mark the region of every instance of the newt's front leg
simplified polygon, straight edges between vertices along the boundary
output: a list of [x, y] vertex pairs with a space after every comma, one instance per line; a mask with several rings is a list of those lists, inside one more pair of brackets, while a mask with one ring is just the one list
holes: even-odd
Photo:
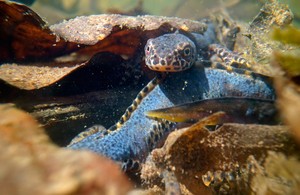
[[212, 44], [208, 46], [209, 50], [210, 56], [217, 55], [225, 64], [226, 70], [231, 71], [233, 70], [232, 66], [237, 66], [237, 68], [248, 69], [249, 69], [252, 67], [250, 62], [241, 55], [243, 54], [236, 52], [232, 51], [225, 47], [218, 44]]

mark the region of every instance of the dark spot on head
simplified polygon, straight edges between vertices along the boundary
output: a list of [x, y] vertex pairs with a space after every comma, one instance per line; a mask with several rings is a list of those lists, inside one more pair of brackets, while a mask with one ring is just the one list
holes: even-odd
[[173, 62], [173, 57], [170, 55], [169, 54], [166, 58], [167, 64], [171, 64], [172, 60]]
[[155, 54], [153, 57], [153, 65], [155, 65], [159, 64], [159, 57]]
[[181, 59], [180, 64], [181, 62], [181, 66], [185, 66], [186, 62], [185, 60]]
[[174, 59], [174, 61], [179, 61], [179, 58], [182, 58], [179, 56], [175, 56]]
[[178, 61], [174, 61], [176, 62], [173, 62], [173, 66], [180, 66], [179, 62]]
[[165, 60], [161, 60], [161, 63], [160, 64], [164, 66], [165, 64], [166, 66], [166, 64]]

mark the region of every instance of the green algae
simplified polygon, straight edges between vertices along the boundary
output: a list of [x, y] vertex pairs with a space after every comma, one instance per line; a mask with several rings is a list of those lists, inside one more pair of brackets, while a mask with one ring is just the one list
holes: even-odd
[[288, 74], [288, 75], [293, 76], [299, 76], [300, 74], [300, 58], [297, 56], [293, 54], [287, 54], [279, 53], [275, 53], [274, 57], [275, 59]]
[[299, 76], [300, 74], [300, 47], [299, 49], [300, 43], [300, 29], [296, 28], [292, 26], [289, 26], [283, 29], [279, 29], [277, 28], [273, 30], [272, 35], [273, 39], [279, 41], [284, 44], [289, 44], [291, 45], [291, 49], [290, 51], [282, 52], [275, 52], [274, 55], [274, 59], [283, 69], [289, 76]]
[[281, 29], [277, 28], [273, 30], [273, 39], [279, 41], [283, 43], [296, 45], [300, 46], [300, 29], [297, 28], [292, 26], [288, 26], [287, 28]]

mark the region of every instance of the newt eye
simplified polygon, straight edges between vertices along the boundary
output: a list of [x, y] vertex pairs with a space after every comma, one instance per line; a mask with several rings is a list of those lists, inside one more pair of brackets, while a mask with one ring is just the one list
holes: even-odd
[[183, 50], [185, 51], [183, 51], [185, 56], [189, 56], [191, 53], [191, 51], [189, 47], [188, 47]]
[[150, 46], [148, 46], [145, 48], [145, 52], [147, 55], [150, 54], [150, 49], [151, 51]]

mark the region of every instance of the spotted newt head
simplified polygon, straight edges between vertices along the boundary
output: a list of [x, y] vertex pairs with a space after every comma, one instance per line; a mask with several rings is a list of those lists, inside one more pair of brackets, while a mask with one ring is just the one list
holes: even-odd
[[194, 63], [196, 59], [196, 51], [197, 53], [196, 47], [193, 41], [186, 36], [182, 34], [176, 33], [167, 34], [148, 40], [145, 46], [145, 63], [151, 70], [163, 72], [176, 72], [185, 70], [190, 68]]

